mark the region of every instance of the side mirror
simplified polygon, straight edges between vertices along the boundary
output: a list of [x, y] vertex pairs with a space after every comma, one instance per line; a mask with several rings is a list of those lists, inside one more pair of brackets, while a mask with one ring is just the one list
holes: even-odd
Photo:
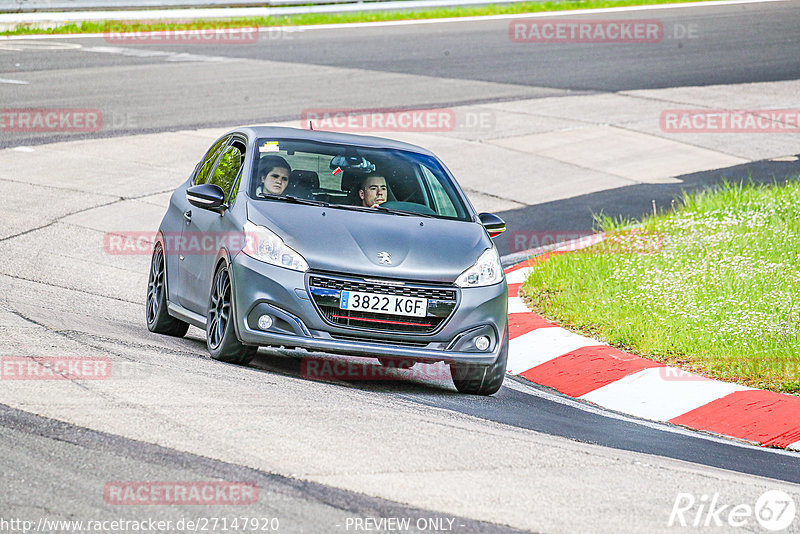
[[188, 188], [186, 192], [186, 197], [190, 204], [196, 207], [212, 211], [221, 212], [225, 209], [224, 203], [225, 199], [224, 192], [218, 185], [212, 184], [200, 184]]
[[479, 213], [479, 219], [481, 223], [488, 232], [490, 237], [494, 238], [506, 231], [506, 224], [501, 218], [496, 215], [489, 213]]

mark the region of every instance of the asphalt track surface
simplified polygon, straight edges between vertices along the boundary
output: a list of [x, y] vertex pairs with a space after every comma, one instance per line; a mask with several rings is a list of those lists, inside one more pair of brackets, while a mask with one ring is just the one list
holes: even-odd
[[[688, 86], [792, 80], [800, 76], [800, 38], [796, 28], [800, 7], [796, 1], [575, 16], [566, 19], [658, 20], [666, 33], [659, 43], [582, 44], [578, 43], [550, 44], [514, 43], [508, 38], [509, 19], [452, 23], [264, 32], [256, 44], [177, 44], [154, 42], [136, 47], [137, 53], [112, 53], [108, 48], [126, 48], [126, 43], [103, 38], [55, 40], [82, 45], [83, 49], [30, 50], [33, 46], [47, 48], [46, 41], [17, 51], [3, 43], [2, 77], [11, 79], [16, 72], [56, 73], [20, 91], [0, 84], [4, 106], [35, 105], [50, 101], [95, 107], [141, 118], [138, 125], [126, 128], [123, 123], [113, 134], [130, 133], [294, 119], [307, 107], [340, 107], [411, 108], [415, 106], [448, 106], [543, 96]], [[380, 72], [422, 76], [414, 83], [384, 83]], [[2, 145], [57, 141], [58, 136], [49, 134], [27, 139], [4, 140]], [[332, 82], [313, 66], [346, 69]], [[165, 62], [172, 62], [167, 86], [159, 75]], [[429, 78], [462, 82], [448, 85], [431, 85]], [[197, 57], [219, 59], [210, 66]], [[261, 63], [235, 63], [233, 59], [256, 60]], [[161, 52], [190, 56], [167, 58]], [[693, 37], [674, 38], [689, 31]], [[297, 63], [307, 66], [298, 73]]]
[[[256, 46], [205, 45], [199, 53], [196, 46], [158, 45], [157, 50], [220, 58], [214, 61], [176, 61], [169, 70], [171, 90], [165, 90], [164, 56], [145, 57], [80, 50], [5, 50], [0, 78], [13, 78], [16, 72], [34, 73], [43, 81], [21, 91], [0, 83], [3, 107], [88, 106], [149, 118], [102, 135], [117, 135], [294, 118], [312, 102], [319, 107], [399, 107], [444, 106], [558, 95], [648, 88], [787, 80], [800, 78], [800, 3], [784, 3], [658, 11], [665, 28], [697, 26], [704, 39], [669, 39], [650, 47], [627, 45], [548, 45], [547, 54], [534, 54], [506, 38], [507, 21], [309, 31], [267, 41]], [[98, 506], [75, 489], [87, 484], [84, 466], [91, 465], [98, 481], [120, 478], [156, 480], [190, 475], [225, 478], [246, 476], [257, 481], [275, 509], [314, 531], [312, 517], [335, 523], [346, 515], [431, 516], [437, 513], [319, 484], [301, 481], [82, 428], [5, 407], [0, 410], [2, 473], [4, 509], [42, 513], [70, 508], [76, 516]], [[797, 455], [756, 448], [591, 410], [537, 386], [512, 379], [492, 400], [454, 395], [451, 389], [403, 381], [352, 385], [347, 391], [375, 394], [520, 428], [620, 450], [638, 452], [799, 484], [800, 462]], [[629, 215], [629, 206], [654, 198], [666, 206], [678, 188], [644, 185], [542, 205], [499, 214], [511, 223], [558, 228], [580, 207], [605, 205]], [[268, 373], [293, 377], [300, 375], [298, 359], [262, 352], [253, 366]], [[781, 176], [796, 173], [797, 165], [766, 162], [727, 170], [727, 175]], [[419, 84], [372, 83], [371, 73], [396, 73], [421, 76]], [[0, 146], [49, 143], [63, 138], [46, 134], [0, 139]], [[313, 67], [347, 68], [339, 83], [315, 80]], [[466, 532], [504, 532], [506, 527], [458, 518]], [[688, 184], [700, 186], [716, 182], [722, 173], [714, 171], [692, 176]], [[114, 46], [101, 38], [67, 39], [85, 48]], [[177, 351], [185, 351], [187, 344], [202, 353], [199, 340], [180, 341]], [[613, 18], [650, 19], [650, 14], [618, 14]], [[480, 82], [492, 82], [498, 94], [490, 94]], [[257, 61], [271, 61], [271, 69], [259, 69]], [[153, 513], [170, 517], [176, 510], [161, 510]], [[132, 335], [140, 343], [149, 344], [145, 335]], [[150, 344], [152, 348], [170, 353], [163, 345]], [[247, 90], [241, 91], [244, 70]], [[297, 65], [308, 65], [304, 75]]]
[[[81, 499], [81, 492], [89, 492], [93, 485], [106, 483], [111, 472], [119, 478], [124, 475], [136, 480], [206, 480], [211, 479], [255, 482], [258, 486], [260, 504], [256, 508], [240, 507], [248, 516], [268, 519], [283, 518], [283, 528], [293, 532], [315, 532], [315, 526], [325, 524], [332, 529], [345, 525], [349, 516], [417, 518], [440, 518], [440, 514], [322, 485], [290, 478], [99, 432], [40, 417], [0, 405], [0, 424], [4, 430], [0, 440], [0, 446], [7, 469], [0, 477], [9, 500], [3, 502], [4, 515], [13, 512], [19, 514], [29, 511], [57, 516], [59, 511], [69, 508], [71, 517], [97, 517], [97, 505], [89, 499]], [[156, 521], [172, 521], [175, 525], [181, 518], [214, 517], [227, 517], [232, 511], [222, 506], [205, 507], [200, 515], [190, 506], [164, 506], [149, 507], [146, 515]], [[449, 517], [458, 530], [480, 533], [511, 533], [519, 530], [458, 517]], [[134, 520], [141, 516], [136, 509], [118, 514], [116, 518]], [[57, 504], [42, 504], [45, 493], [59, 499]], [[48, 461], [43, 457], [48, 454], [57, 455], [58, 462]], [[305, 520], [308, 529], [298, 528], [304, 516], [313, 520]], [[57, 477], [58, 483], [53, 485], [53, 477]]]

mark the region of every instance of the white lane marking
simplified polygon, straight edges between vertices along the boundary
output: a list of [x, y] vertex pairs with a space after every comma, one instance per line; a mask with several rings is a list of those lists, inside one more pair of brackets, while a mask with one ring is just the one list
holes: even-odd
[[25, 152], [27, 153], [34, 152], [34, 148], [26, 146], [19, 146], [11, 148], [11, 150], [19, 152]]
[[231, 61], [235, 60], [235, 58], [228, 58], [217, 56], [212, 56], [200, 55], [185, 53], [178, 53], [174, 54], [171, 54], [165, 57], [165, 61], [170, 62], [208, 62]]
[[531, 312], [525, 304], [521, 297], [508, 297], [508, 313], [526, 313]]
[[49, 51], [56, 50], [73, 50], [81, 48], [83, 46], [75, 43], [43, 42], [30, 41], [20, 38], [9, 38], [0, 40], [0, 50], [17, 51], [23, 51], [30, 50], [34, 51], [41, 50], [45, 50]]
[[163, 57], [169, 53], [150, 49], [136, 49], [107, 46], [96, 46], [94, 47], [85, 47], [83, 50], [87, 52], [114, 54], [132, 57], [140, 57], [144, 58], [155, 57]]
[[106, 46], [98, 46], [94, 47], [84, 47], [82, 50], [89, 52], [121, 55], [126, 57], [149, 58], [162, 57], [168, 62], [216, 62], [226, 60], [232, 60], [232, 58], [226, 58], [219, 56], [195, 55], [197, 54], [167, 52], [148, 49], [140, 49]]
[[752, 389], [741, 385], [712, 380], [671, 367], [658, 367], [645, 369], [583, 395], [580, 399], [589, 401], [604, 407], [636, 416], [657, 421], [667, 421], [734, 392]]
[[[668, 9], [686, 9], [747, 4], [790, 2], [792, 0], [714, 0], [709, 1], [675, 4], [667, 4], [590, 9], [519, 14], [489, 15], [482, 16], [386, 21], [333, 24], [305, 25], [292, 26], [296, 31], [341, 29], [434, 24], [479, 22], [483, 21], [554, 17], [624, 12], [629, 12]], [[0, 41], [11, 39], [19, 40], [38, 39], [76, 39], [105, 37], [104, 33], [86, 33], [84, 34], [75, 34], [37, 35], [0, 37]], [[151, 12], [145, 11], [136, 12], [136, 16], [142, 18], [152, 17]], [[274, 31], [285, 26], [259, 27], [259, 31]], [[233, 16], [231, 8], [226, 8], [227, 16]]]
[[518, 269], [510, 273], [506, 273], [506, 280], [508, 284], [522, 283], [526, 281], [528, 276], [535, 268], [529, 267], [523, 267], [525, 268]]
[[27, 85], [30, 83], [26, 81], [0, 78], [0, 83], [6, 84]]
[[[571, 397], [541, 389], [523, 378], [507, 376], [503, 386], [525, 394], [541, 398], [545, 400], [574, 408], [589, 413], [603, 417], [630, 423], [657, 430], [732, 446], [753, 450], [758, 450], [768, 454], [775, 454], [796, 458], [800, 457], [796, 452], [775, 448], [766, 448], [733, 438], [726, 438], [683, 428], [667, 423], [662, 423], [640, 419], [620, 413], [608, 410]], [[800, 447], [799, 441], [796, 445]]]
[[607, 345], [596, 340], [579, 335], [559, 327], [543, 327], [509, 340], [509, 351], [507, 367], [507, 371], [513, 374], [518, 374], [568, 353], [579, 348], [590, 346]]

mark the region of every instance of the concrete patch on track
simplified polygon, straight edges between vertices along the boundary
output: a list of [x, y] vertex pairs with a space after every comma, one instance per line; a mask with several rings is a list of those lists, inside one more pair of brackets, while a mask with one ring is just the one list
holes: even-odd
[[546, 157], [602, 173], [619, 176], [637, 182], [658, 182], [676, 176], [693, 172], [727, 167], [745, 163], [747, 160], [651, 135], [647, 135], [611, 126], [590, 126], [558, 132], [506, 138], [492, 142], [502, 147]]

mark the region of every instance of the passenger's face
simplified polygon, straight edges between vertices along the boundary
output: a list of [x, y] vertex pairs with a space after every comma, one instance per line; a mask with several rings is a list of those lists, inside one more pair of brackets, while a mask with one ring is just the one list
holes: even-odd
[[289, 177], [289, 170], [281, 167], [274, 167], [266, 174], [262, 176], [263, 190], [265, 193], [276, 194], [282, 194], [288, 185]]
[[387, 187], [385, 178], [380, 176], [372, 176], [367, 179], [362, 190], [359, 191], [359, 193], [363, 206], [372, 207], [381, 204], [387, 200]]

